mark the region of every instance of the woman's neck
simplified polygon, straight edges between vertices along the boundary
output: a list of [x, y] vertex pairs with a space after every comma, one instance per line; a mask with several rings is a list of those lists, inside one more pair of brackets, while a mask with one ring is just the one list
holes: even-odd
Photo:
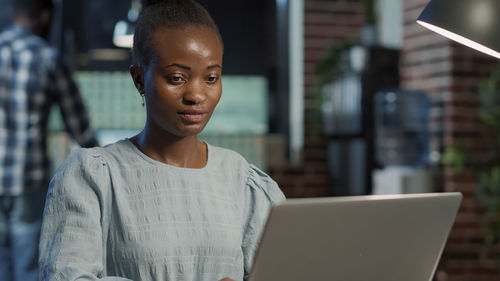
[[206, 144], [198, 140], [197, 135], [182, 137], [178, 137], [161, 130], [153, 130], [150, 128], [146, 127], [141, 133], [131, 138], [132, 143], [145, 154], [149, 157], [157, 161], [174, 166], [188, 168], [203, 168], [207, 162], [207, 149]]

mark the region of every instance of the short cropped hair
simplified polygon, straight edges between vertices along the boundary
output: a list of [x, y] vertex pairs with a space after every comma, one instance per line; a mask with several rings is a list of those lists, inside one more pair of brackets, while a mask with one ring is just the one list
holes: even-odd
[[205, 27], [214, 31], [222, 45], [222, 38], [217, 26], [208, 12], [202, 5], [193, 0], [142, 0], [142, 8], [134, 34], [133, 50], [136, 61], [140, 66], [149, 64], [152, 57], [152, 49], [151, 45], [152, 35], [157, 29], [162, 27], [173, 28], [184, 28], [190, 26]]

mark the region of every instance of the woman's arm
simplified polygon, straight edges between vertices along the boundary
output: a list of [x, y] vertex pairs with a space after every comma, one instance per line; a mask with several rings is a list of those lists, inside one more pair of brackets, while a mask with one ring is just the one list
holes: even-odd
[[109, 184], [109, 177], [107, 170], [106, 163], [96, 155], [92, 155], [91, 150], [82, 149], [70, 156], [57, 171], [51, 182], [45, 207], [40, 244], [40, 280], [44, 281], [61, 280], [69, 281], [74, 280], [93, 280], [124, 281], [129, 279], [118, 277], [105, 277], [105, 247], [104, 243], [106, 231], [103, 227], [105, 220], [103, 214], [106, 202], [106, 195], [102, 194], [103, 187]]
[[245, 191], [246, 209], [245, 213], [246, 219], [246, 224], [244, 227], [242, 246], [244, 257], [244, 280], [248, 279], [253, 261], [268, 214], [272, 204], [286, 200], [284, 195], [275, 181], [273, 180], [266, 174], [254, 166], [250, 165], [248, 178]]

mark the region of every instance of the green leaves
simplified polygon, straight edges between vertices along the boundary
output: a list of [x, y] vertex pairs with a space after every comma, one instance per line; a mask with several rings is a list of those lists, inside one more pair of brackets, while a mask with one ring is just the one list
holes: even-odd
[[479, 187], [477, 191], [477, 197], [484, 206], [486, 208], [482, 222], [483, 227], [488, 228], [488, 234], [486, 238], [486, 243], [490, 245], [496, 244], [500, 239], [500, 223], [499, 219], [500, 209], [500, 165], [495, 165], [489, 169], [485, 169], [479, 172]]
[[322, 59], [318, 63], [316, 67], [316, 73], [315, 86], [320, 88], [326, 83], [330, 82], [340, 74], [343, 67], [348, 64], [346, 53], [354, 44], [354, 40], [345, 40], [347, 41], [332, 44], [325, 49]]
[[315, 79], [311, 88], [313, 108], [308, 114], [311, 121], [308, 124], [311, 137], [316, 138], [321, 135], [321, 105], [323, 101], [322, 99], [321, 90], [324, 85], [332, 81], [339, 76], [342, 70], [349, 64], [347, 55], [347, 51], [353, 46], [355, 45], [355, 40], [350, 39], [340, 42], [336, 42], [327, 47], [324, 52], [322, 59], [316, 65]]
[[462, 141], [456, 146], [451, 146], [447, 148], [442, 159], [443, 164], [451, 166], [455, 174], [461, 174], [466, 167], [474, 169], [476, 173], [478, 186], [476, 193], [477, 198], [485, 209], [482, 210], [481, 225], [488, 230], [488, 234], [485, 240], [487, 244], [493, 245], [500, 242], [500, 64], [496, 70], [492, 71], [489, 77], [480, 84], [478, 90], [478, 97], [479, 101], [478, 116], [484, 124], [491, 129], [496, 141], [485, 142], [487, 151], [479, 158], [467, 152]]
[[493, 129], [497, 131], [497, 136], [500, 132], [500, 68], [499, 68], [491, 72], [490, 77], [479, 85], [479, 96], [480, 106], [478, 112], [480, 118], [485, 124], [489, 126]]
[[481, 171], [478, 172], [479, 183], [479, 187], [477, 193], [478, 197], [487, 208], [488, 210], [496, 213], [500, 212], [500, 164], [495, 165], [490, 168], [485, 168]]
[[375, 3], [375, 0], [362, 0], [364, 7], [365, 24], [376, 24], [377, 18]]
[[455, 174], [461, 174], [463, 171], [465, 167], [466, 163], [466, 156], [464, 151], [461, 145], [459, 146], [451, 146], [447, 148], [444, 154], [442, 159], [442, 163], [446, 165], [452, 166]]

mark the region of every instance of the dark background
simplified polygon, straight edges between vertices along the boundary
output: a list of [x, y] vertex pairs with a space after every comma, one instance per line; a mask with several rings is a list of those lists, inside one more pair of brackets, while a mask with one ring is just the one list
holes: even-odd
[[[268, 82], [269, 106], [275, 110], [270, 110], [269, 123], [270, 132], [287, 134], [288, 122], [287, 116], [288, 96], [287, 42], [286, 17], [283, 12], [277, 11], [276, 1], [262, 0], [243, 1], [225, 0], [198, 0], [207, 9], [220, 29], [224, 42], [224, 75], [258, 75], [266, 77]], [[77, 70], [127, 71], [133, 60], [130, 50], [113, 46], [112, 39], [115, 22], [126, 19], [131, 1], [115, 0], [54, 0], [56, 8], [50, 39], [51, 43], [62, 51], [68, 64]], [[13, 0], [0, 0], [0, 29], [8, 24], [11, 17]], [[283, 22], [278, 25], [278, 20]]]
[[[218, 26], [223, 37], [225, 47], [224, 62], [224, 74], [267, 75], [275, 69], [276, 29], [276, 11], [274, 1], [262, 0], [245, 1], [223, 0], [202, 0], [197, 1], [207, 8]], [[65, 52], [75, 56], [77, 69], [98, 70], [123, 70], [121, 61], [109, 62], [100, 61], [88, 57], [86, 63], [78, 59], [79, 55], [89, 55], [94, 49], [119, 49], [112, 44], [112, 36], [115, 23], [126, 18], [131, 1], [115, 0], [60, 0], [55, 1], [57, 8], [56, 16], [54, 20], [51, 42]], [[13, 0], [0, 0], [0, 29], [8, 24], [11, 17]]]

